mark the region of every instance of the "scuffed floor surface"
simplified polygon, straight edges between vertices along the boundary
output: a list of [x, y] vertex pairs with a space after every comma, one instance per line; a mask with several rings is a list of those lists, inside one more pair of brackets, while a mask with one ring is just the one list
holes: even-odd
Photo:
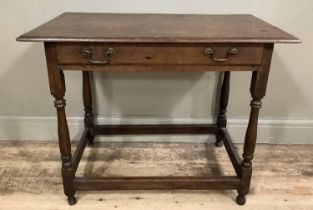
[[[78, 203], [74, 206], [68, 206], [63, 191], [61, 182], [59, 154], [58, 145], [54, 142], [0, 141], [0, 210], [41, 210], [82, 209], [91, 210], [95, 209], [108, 210], [193, 210], [215, 209], [222, 210], [244, 209], [255, 210], [266, 210], [277, 209], [290, 210], [313, 209], [313, 145], [257, 145], [251, 191], [247, 198], [247, 204], [242, 207], [235, 204], [234, 200], [236, 196], [236, 191], [120, 191], [98, 192], [77, 192]], [[226, 174], [235, 174], [223, 148], [215, 148], [212, 144], [196, 143], [151, 143], [135, 142], [131, 143], [123, 142], [112, 143], [108, 142], [101, 143], [92, 148], [86, 148], [83, 158], [79, 167], [78, 174], [88, 176], [140, 176], [157, 175], [162, 176]], [[237, 145], [239, 149], [243, 145]]]

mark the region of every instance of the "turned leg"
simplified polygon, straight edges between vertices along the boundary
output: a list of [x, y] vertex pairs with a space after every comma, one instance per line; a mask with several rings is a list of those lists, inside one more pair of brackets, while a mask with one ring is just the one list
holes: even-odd
[[258, 122], [259, 110], [260, 109], [262, 104], [260, 99], [255, 97], [253, 97], [253, 98], [250, 105], [251, 107], [250, 116], [248, 125], [245, 137], [244, 149], [243, 156], [243, 160], [241, 164], [242, 172], [241, 183], [242, 181], [241, 186], [238, 190], [238, 195], [236, 200], [239, 205], [241, 205], [245, 204], [245, 196], [249, 191], [252, 172], [252, 161], [256, 143], [257, 133], [257, 126]]
[[74, 173], [72, 169], [72, 160], [71, 149], [70, 138], [67, 123], [65, 111], [65, 106], [66, 104], [64, 98], [55, 97], [55, 101], [54, 103], [57, 110], [58, 126], [58, 133], [60, 150], [61, 154], [62, 164], [62, 176], [64, 189], [64, 193], [68, 196], [68, 201], [70, 205], [72, 205], [76, 203], [76, 198], [74, 197], [75, 191], [72, 185], [72, 182], [74, 178]]
[[91, 84], [91, 80], [90, 76], [91, 72], [83, 71], [83, 94], [84, 108], [85, 112], [84, 119], [85, 128], [89, 129], [88, 136], [88, 141], [89, 145], [93, 145], [95, 136], [94, 131], [94, 120], [92, 110], [92, 101]]
[[[221, 92], [219, 107], [219, 113], [217, 119], [217, 124], [219, 128], [226, 128], [227, 120], [226, 116], [228, 101], [229, 97], [230, 81], [230, 73], [231, 72], [228, 71], [224, 72], [223, 81], [222, 85]], [[218, 133], [217, 138], [215, 145], [218, 147], [222, 147], [223, 144], [222, 139], [221, 139], [219, 134]]]
[[72, 169], [72, 159], [70, 138], [68, 128], [66, 116], [65, 111], [65, 105], [66, 105], [64, 97], [65, 93], [65, 84], [63, 71], [57, 65], [57, 59], [56, 54], [55, 47], [53, 43], [45, 43], [45, 48], [47, 60], [48, 70], [48, 74], [51, 94], [53, 95], [55, 99], [54, 104], [56, 108], [57, 112], [58, 132], [59, 146], [61, 155], [62, 163], [62, 170], [61, 168], [64, 191], [65, 195], [68, 197], [68, 201], [70, 205], [74, 205], [76, 202], [76, 198], [74, 197], [75, 191], [73, 184], [73, 180], [75, 175]]
[[238, 194], [236, 201], [239, 205], [244, 205], [246, 200], [245, 196], [249, 193], [251, 177], [252, 175], [252, 161], [255, 149], [257, 136], [257, 130], [259, 111], [262, 105], [261, 99], [265, 96], [270, 66], [273, 49], [273, 44], [268, 44], [264, 46], [264, 49], [262, 63], [259, 69], [253, 72], [251, 82], [250, 91], [252, 98], [250, 105], [251, 108], [250, 115], [245, 137], [243, 153], [243, 159], [241, 165], [241, 181], [240, 185], [237, 190]]

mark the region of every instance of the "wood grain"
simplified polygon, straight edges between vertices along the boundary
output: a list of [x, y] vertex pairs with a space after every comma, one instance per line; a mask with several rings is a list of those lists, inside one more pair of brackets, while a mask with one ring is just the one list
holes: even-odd
[[[80, 43], [58, 43], [56, 46], [60, 66], [61, 65], [86, 65], [90, 64], [87, 59], [83, 56], [82, 51], [83, 48], [88, 48], [92, 53], [92, 59], [102, 61], [105, 57], [105, 53], [108, 48], [113, 48], [115, 52], [111, 57], [108, 65], [178, 65], [255, 65], [260, 64], [262, 60], [263, 48], [263, 44], [114, 44], [92, 43], [88, 44]], [[214, 57], [223, 58], [227, 57], [227, 53], [230, 49], [234, 48], [238, 49], [238, 54], [231, 56], [229, 60], [225, 62], [216, 62], [209, 56], [204, 53], [205, 49], [209, 47], [214, 51]]]
[[[238, 193], [236, 200], [237, 204], [244, 205], [246, 200], [245, 196], [249, 191], [252, 172], [252, 162], [256, 141], [258, 116], [261, 105], [261, 100], [265, 95], [274, 43], [296, 43], [300, 40], [285, 32], [250, 15], [180, 15], [136, 14], [65, 13], [16, 39], [20, 41], [44, 41], [47, 62], [50, 91], [55, 99], [55, 105], [57, 109], [59, 142], [62, 161], [62, 172], [64, 192], [68, 197], [68, 201], [71, 206], [76, 203], [75, 193], [77, 189], [91, 190], [100, 189], [190, 189], [218, 188], [223, 189], [237, 188]], [[149, 71], [166, 70], [190, 71], [197, 70], [205, 70], [226, 71], [223, 82], [219, 116], [217, 126], [171, 125], [134, 125], [94, 126], [93, 122], [90, 71], [102, 71], [113, 70], [127, 71], [138, 71], [138, 69]], [[199, 134], [204, 132], [217, 134], [217, 142], [221, 142], [221, 136], [237, 175], [236, 179], [227, 180], [229, 177], [206, 179], [191, 177], [176, 178], [168, 177], [162, 179], [157, 177], [130, 179], [101, 179], [85, 181], [85, 178], [79, 179], [75, 176], [75, 172], [81, 159], [88, 139], [89, 143], [93, 142], [94, 134], [150, 134]], [[250, 90], [252, 98], [250, 117], [245, 138], [243, 161], [239, 164], [240, 160], [229, 135], [222, 130], [226, 128], [226, 112], [229, 90], [229, 77], [230, 71], [243, 70], [253, 70]], [[83, 95], [85, 111], [85, 131], [72, 160], [71, 145], [65, 111], [65, 83], [63, 69], [83, 70]]]
[[[133, 191], [123, 192], [119, 191], [103, 192], [78, 192], [79, 205], [74, 207], [93, 210], [108, 209], [121, 209], [133, 210], [144, 209], [148, 210], [157, 209], [188, 210], [193, 209], [249, 210], [253, 209], [300, 210], [311, 210], [313, 206], [312, 198], [313, 194], [313, 145], [269, 145], [259, 144], [255, 155], [253, 179], [251, 192], [248, 196], [249, 200], [245, 206], [238, 206], [233, 203], [234, 192], [230, 191]], [[78, 170], [78, 175], [99, 176], [117, 176], [164, 175], [168, 176], [173, 175], [183, 176], [190, 175], [201, 176], [205, 175], [209, 176], [218, 174], [218, 167], [223, 174], [233, 175], [232, 165], [230, 164], [225, 149], [214, 147], [212, 140], [212, 145], [189, 143], [161, 143], [139, 142], [96, 142], [97, 148], [87, 148], [82, 158], [81, 164]], [[0, 201], [2, 209], [23, 210], [46, 210], [71, 208], [66, 206], [65, 198], [61, 195], [62, 191], [60, 174], [59, 151], [57, 142], [15, 141], [0, 141]], [[236, 144], [237, 149], [241, 150], [242, 144]]]
[[276, 27], [269, 24], [251, 15], [213, 15], [153, 14], [112, 14], [90, 13], [64, 13], [58, 17], [23, 35], [16, 39], [20, 41], [62, 42], [110, 42], [145, 43], [149, 42], [158, 43], [298, 43], [300, 40]]

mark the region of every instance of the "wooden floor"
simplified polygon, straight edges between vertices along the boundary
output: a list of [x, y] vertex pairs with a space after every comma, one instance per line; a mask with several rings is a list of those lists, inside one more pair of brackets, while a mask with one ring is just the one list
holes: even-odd
[[[242, 207], [235, 204], [234, 199], [236, 195], [236, 191], [137, 191], [77, 192], [78, 203], [74, 206], [68, 206], [63, 193], [61, 183], [59, 153], [56, 142], [50, 142], [0, 141], [0, 210], [41, 210], [84, 209], [89, 210], [96, 209], [109, 210], [113, 209], [134, 210], [148, 210], [152, 209], [163, 210], [224, 209], [231, 210], [235, 209], [264, 210], [278, 209], [289, 210], [313, 209], [313, 145], [258, 145], [254, 162], [254, 173], [251, 192], [247, 197], [247, 204]], [[158, 175], [162, 176], [226, 174], [235, 174], [223, 148], [215, 148], [212, 144], [200, 143], [151, 143], [135, 142], [131, 143], [125, 142], [113, 143], [108, 142], [97, 144], [95, 148], [87, 148], [77, 173], [87, 176], [133, 176]], [[239, 149], [243, 145], [237, 145]]]

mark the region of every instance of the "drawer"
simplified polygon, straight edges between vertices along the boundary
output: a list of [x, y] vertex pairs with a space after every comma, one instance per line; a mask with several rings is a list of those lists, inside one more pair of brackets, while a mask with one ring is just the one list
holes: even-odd
[[177, 44], [173, 45], [167, 44], [114, 44], [92, 43], [59, 43], [56, 46], [59, 63], [63, 65], [203, 65], [257, 65], [261, 63], [263, 48], [263, 44]]

